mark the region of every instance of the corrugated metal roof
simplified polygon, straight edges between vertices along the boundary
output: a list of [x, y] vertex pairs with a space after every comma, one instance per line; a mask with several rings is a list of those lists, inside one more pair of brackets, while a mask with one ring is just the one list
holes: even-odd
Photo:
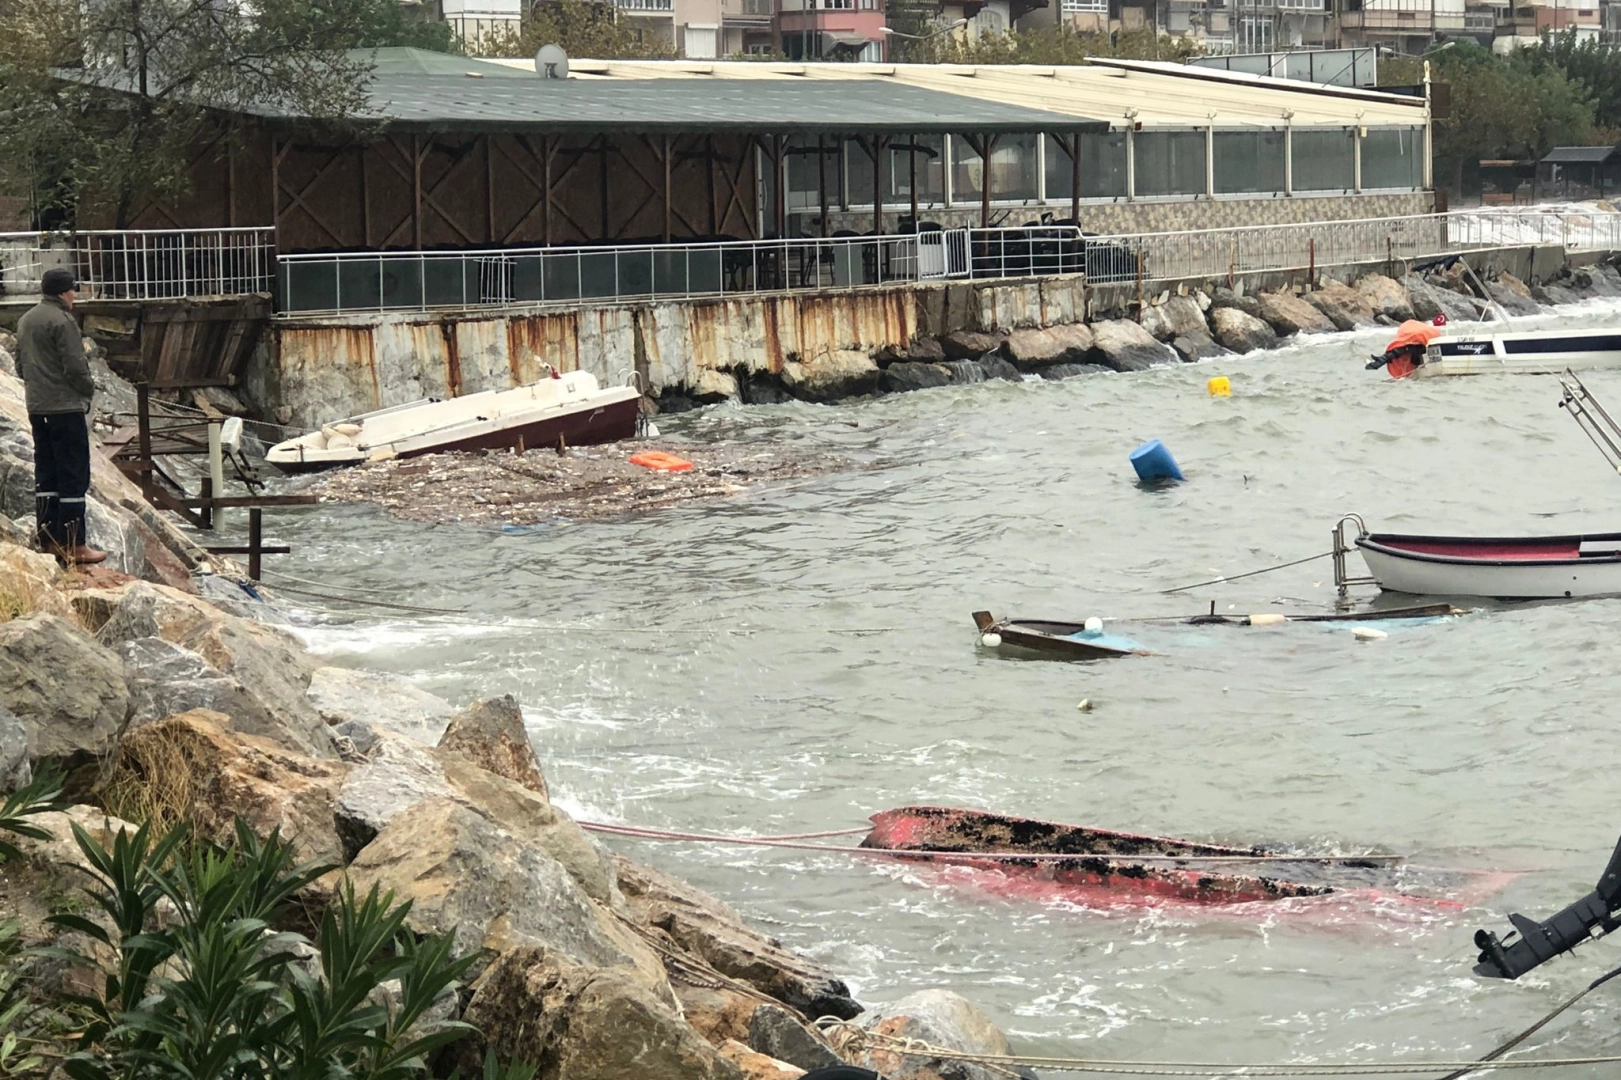
[[476, 74], [494, 77], [535, 78], [533, 63], [526, 61], [527, 69], [512, 66], [504, 63], [442, 53], [411, 47], [383, 47], [374, 49], [353, 49], [346, 54], [353, 60], [369, 63], [376, 74], [425, 74], [458, 75]]
[[[655, 80], [668, 85], [698, 81], [710, 86], [787, 81], [800, 86], [880, 80], [885, 87], [919, 87], [971, 100], [994, 102], [1081, 117], [1107, 119], [1118, 127], [1134, 121], [1148, 127], [1276, 127], [1288, 122], [1296, 126], [1417, 126], [1425, 123], [1422, 99], [1165, 63], [1101, 60], [1074, 66], [984, 65], [980, 66], [835, 63], [781, 63], [734, 61], [617, 61], [571, 60], [571, 81], [590, 82]], [[529, 61], [493, 61], [520, 68]]]
[[953, 95], [919, 85], [898, 84], [878, 78], [817, 81], [594, 79], [492, 78], [383, 72], [377, 73], [370, 90], [370, 115], [401, 129], [478, 131], [781, 132], [982, 132], [1103, 130], [1108, 124], [1069, 110], [1047, 110], [1021, 103]]
[[1587, 164], [1602, 164], [1608, 162], [1617, 152], [1616, 146], [1571, 146], [1569, 147], [1556, 147], [1541, 160], [1542, 163]]

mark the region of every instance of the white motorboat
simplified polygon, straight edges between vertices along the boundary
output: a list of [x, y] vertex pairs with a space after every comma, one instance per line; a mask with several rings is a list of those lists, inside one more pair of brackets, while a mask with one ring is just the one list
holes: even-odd
[[632, 387], [601, 387], [589, 372], [557, 373], [526, 386], [477, 393], [443, 400], [425, 399], [326, 424], [320, 429], [280, 443], [268, 450], [266, 460], [285, 473], [307, 472], [375, 460], [457, 450], [556, 447], [560, 440], [568, 445], [594, 445], [635, 436], [640, 393]]
[[1372, 533], [1359, 536], [1354, 540], [1374, 580], [1382, 589], [1415, 595], [1458, 596], [1508, 600], [1556, 599], [1621, 595], [1621, 533], [1505, 538], [1434, 536]]
[[1422, 378], [1457, 375], [1502, 374], [1558, 374], [1566, 370], [1591, 370], [1621, 368], [1621, 329], [1563, 329], [1511, 332], [1484, 330], [1472, 333], [1445, 334], [1428, 343], [1423, 362], [1411, 370], [1411, 377]]

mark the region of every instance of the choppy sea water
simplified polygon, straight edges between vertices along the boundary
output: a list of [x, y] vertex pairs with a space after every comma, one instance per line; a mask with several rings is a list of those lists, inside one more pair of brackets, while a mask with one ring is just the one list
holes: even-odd
[[[1085, 664], [1008, 660], [978, 647], [969, 612], [1125, 619], [1329, 605], [1333, 591], [1328, 560], [1174, 597], [1161, 589], [1325, 552], [1337, 517], [1356, 510], [1378, 529], [1502, 534], [1621, 530], [1621, 483], [1561, 409], [1554, 377], [1394, 380], [1360, 366], [1389, 336], [1381, 331], [1316, 339], [1272, 353], [1131, 375], [947, 388], [840, 406], [721, 407], [660, 422], [678, 440], [757, 439], [854, 463], [836, 474], [606, 525], [550, 523], [524, 533], [400, 523], [364, 507], [331, 507], [277, 516], [274, 531], [295, 546], [275, 569], [401, 603], [469, 608], [458, 620], [325, 605], [302, 616], [306, 635], [333, 662], [397, 671], [456, 701], [509, 691], [523, 700], [556, 797], [584, 819], [723, 832], [789, 833], [861, 825], [873, 811], [914, 802], [954, 804], [1107, 827], [1316, 852], [1375, 850], [1408, 854], [1416, 865], [1518, 871], [1498, 893], [1447, 907], [1365, 895], [1223, 909], [1060, 898], [987, 879], [814, 852], [610, 841], [630, 855], [717, 893], [769, 931], [842, 973], [866, 1002], [942, 985], [969, 995], [1032, 1054], [1222, 1062], [1451, 1059], [1479, 1055], [1618, 962], [1621, 942], [1594, 944], [1513, 984], [1473, 977], [1475, 928], [1505, 930], [1508, 909], [1543, 917], [1592, 888], [1620, 831], [1621, 600], [1501, 607], [1357, 643], [1345, 627], [1201, 628], [1113, 623], [1159, 655]], [[1529, 1043], [1540, 1056], [1618, 1053], [1619, 990], [1602, 990]], [[1146, 438], [1162, 438], [1188, 474], [1187, 484], [1152, 492], [1137, 486], [1125, 456]], [[1521, 323], [1601, 325], [1621, 317], [1621, 307], [1585, 306]], [[1598, 398], [1621, 406], [1621, 372], [1585, 376]], [[1231, 399], [1207, 397], [1207, 378], [1229, 376]], [[1614, 1075], [1599, 1065], [1557, 1076]]]

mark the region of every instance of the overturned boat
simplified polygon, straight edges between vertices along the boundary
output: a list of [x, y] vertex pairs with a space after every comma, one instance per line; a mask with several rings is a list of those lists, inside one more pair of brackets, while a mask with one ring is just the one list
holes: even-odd
[[[902, 858], [1036, 879], [1079, 895], [1101, 890], [1120, 890], [1148, 898], [1224, 904], [1324, 896], [1341, 890], [1326, 881], [1299, 881], [1255, 874], [1269, 862], [1281, 860], [1305, 868], [1313, 862], [1259, 847], [1240, 848], [1049, 822], [977, 810], [932, 806], [906, 806], [872, 815], [873, 827], [860, 845]], [[1392, 856], [1324, 858], [1350, 871], [1376, 871], [1397, 859]]]
[[266, 453], [266, 460], [285, 473], [299, 473], [380, 460], [449, 451], [512, 449], [600, 444], [630, 438], [636, 433], [640, 393], [632, 387], [602, 387], [590, 372], [557, 373], [526, 386], [477, 393], [443, 400], [423, 399], [324, 425], [321, 429], [277, 444]]

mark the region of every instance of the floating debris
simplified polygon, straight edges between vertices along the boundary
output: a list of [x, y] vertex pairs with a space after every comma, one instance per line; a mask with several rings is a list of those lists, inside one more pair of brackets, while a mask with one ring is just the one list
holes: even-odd
[[322, 475], [308, 490], [325, 502], [370, 502], [404, 519], [433, 524], [490, 524], [519, 526], [554, 520], [590, 521], [615, 518], [703, 499], [734, 496], [753, 486], [830, 473], [851, 463], [822, 453], [807, 457], [756, 445], [681, 447], [682, 458], [692, 461], [692, 469], [680, 472], [651, 471], [631, 464], [625, 444], [557, 452], [548, 450], [449, 453], [365, 464]]

